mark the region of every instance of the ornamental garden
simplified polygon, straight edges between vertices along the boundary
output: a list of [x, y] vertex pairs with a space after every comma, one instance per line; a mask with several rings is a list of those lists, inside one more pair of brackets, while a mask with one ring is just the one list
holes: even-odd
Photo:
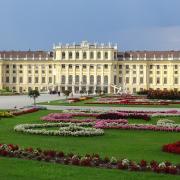
[[[150, 179], [154, 178], [158, 179], [162, 178], [169, 179], [178, 179], [180, 174], [180, 141], [179, 137], [180, 129], [180, 110], [144, 111], [130, 111], [114, 110], [110, 107], [108, 111], [102, 110], [81, 110], [80, 108], [65, 110], [46, 110], [46, 108], [39, 106], [34, 106], [11, 111], [2, 110], [0, 113], [0, 165], [1, 173], [0, 177], [4, 180], [8, 173], [9, 179], [17, 179], [14, 174], [25, 177], [25, 179], [51, 179], [65, 176], [70, 178], [77, 179], [93, 178], [100, 179], [109, 179], [113, 177], [115, 179]], [[141, 102], [146, 102], [143, 96], [132, 96], [124, 97], [110, 96], [108, 97], [99, 97], [99, 99], [106, 99], [102, 102], [115, 102], [125, 98], [133, 102], [141, 99]], [[81, 97], [79, 101], [88, 101], [90, 97]], [[36, 176], [32, 176], [35, 172]], [[172, 101], [171, 104], [176, 101]]]

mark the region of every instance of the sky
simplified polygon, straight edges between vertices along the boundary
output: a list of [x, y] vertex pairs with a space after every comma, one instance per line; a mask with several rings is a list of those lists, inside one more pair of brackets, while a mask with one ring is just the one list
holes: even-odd
[[53, 44], [64, 43], [78, 43], [84, 40], [94, 43], [109, 43], [107, 42], [117, 43], [120, 51], [129, 50], [180, 50], [180, 0], [0, 0], [0, 50], [52, 50]]

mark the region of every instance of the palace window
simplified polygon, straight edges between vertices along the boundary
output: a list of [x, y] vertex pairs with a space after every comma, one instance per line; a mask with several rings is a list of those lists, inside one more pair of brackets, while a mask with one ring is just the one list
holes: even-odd
[[159, 77], [156, 79], [156, 83], [159, 84], [160, 84], [160, 78]]
[[122, 84], [122, 77], [119, 77], [119, 83]]
[[178, 65], [174, 65], [174, 68], [177, 69], [178, 69]]
[[101, 52], [98, 52], [97, 54], [97, 58], [100, 59], [101, 59]]
[[65, 59], [65, 52], [62, 52], [62, 59]]
[[104, 54], [106, 60], [107, 58], [108, 60], [108, 52], [105, 52], [105, 56]]
[[129, 69], [129, 65], [126, 65], [126, 69]]
[[90, 75], [90, 83], [91, 85], [94, 84], [94, 76], [92, 75]]
[[76, 59], [79, 59], [79, 52], [76, 52]]
[[72, 64], [69, 64], [69, 69], [72, 69]]
[[174, 84], [178, 84], [178, 78], [176, 76], [174, 79]]
[[85, 75], [83, 75], [82, 79], [82, 83], [85, 84], [87, 83], [87, 76]]
[[32, 83], [32, 77], [28, 77], [28, 83]]
[[63, 64], [61, 65], [62, 69], [65, 69], [65, 64]]
[[72, 52], [69, 52], [69, 59], [72, 59]]
[[149, 79], [149, 83], [152, 84], [153, 82], [153, 78], [151, 76]]
[[52, 67], [52, 65], [49, 65], [49, 69], [53, 68]]
[[65, 79], [66, 79], [65, 75], [62, 75], [61, 78], [61, 84], [65, 84]]
[[164, 80], [164, 84], [167, 84], [167, 78], [165, 76]]
[[99, 74], [97, 77], [97, 84], [100, 85], [101, 83], [101, 76]]
[[160, 69], [160, 65], [155, 66], [158, 68], [156, 69]]
[[105, 69], [108, 69], [108, 65], [106, 63], [104, 66]]
[[108, 75], [104, 76], [104, 84], [107, 85], [108, 85], [108, 76], [106, 76]]
[[140, 77], [140, 84], [143, 84], [143, 80], [144, 81], [143, 77]]
[[9, 68], [9, 65], [6, 65], [6, 68]]
[[164, 65], [164, 69], [167, 69], [167, 65]]
[[39, 79], [38, 77], [35, 77], [35, 83], [38, 83]]
[[42, 83], [45, 83], [45, 77], [42, 77]]
[[119, 65], [119, 69], [122, 69], [122, 65]]
[[83, 52], [83, 59], [86, 59], [87, 57], [87, 53], [85, 52]]
[[117, 82], [117, 76], [114, 76], [114, 83], [116, 86]]
[[16, 83], [16, 77], [13, 77], [13, 83]]
[[6, 77], [6, 83], [9, 83], [9, 77]]
[[128, 85], [129, 81], [129, 77], [126, 77], [126, 82]]
[[18, 67], [23, 68], [23, 66], [21, 65]]
[[20, 77], [19, 79], [19, 83], [23, 83], [23, 77]]
[[133, 69], [136, 69], [136, 65], [133, 65]]
[[49, 83], [52, 83], [52, 77], [49, 77]]
[[140, 69], [143, 69], [143, 65], [140, 65]]
[[68, 78], [68, 83], [71, 84], [72, 84], [72, 75], [69, 75]]
[[94, 53], [92, 52], [90, 52], [90, 59], [94, 59]]
[[133, 84], [136, 84], [136, 77], [133, 77]]
[[78, 84], [79, 82], [79, 75], [76, 75], [75, 78], [75, 83]]
[[86, 65], [81, 66], [84, 68], [82, 69], [86, 69]]
[[13, 64], [13, 68], [15, 69], [16, 67], [17, 66]]

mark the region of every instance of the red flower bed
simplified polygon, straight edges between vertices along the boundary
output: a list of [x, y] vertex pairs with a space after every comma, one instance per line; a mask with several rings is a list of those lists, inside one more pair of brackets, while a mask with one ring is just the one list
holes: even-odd
[[16, 116], [25, 114], [32, 113], [40, 110], [37, 108], [27, 108], [29, 109], [24, 109], [12, 112], [12, 114]]
[[143, 119], [147, 121], [150, 120], [150, 116], [146, 114], [136, 113], [106, 113], [98, 115], [97, 116], [96, 118], [99, 119], [125, 119], [129, 118], [138, 119]]
[[132, 161], [127, 159], [117, 159], [114, 157], [110, 158], [108, 157], [102, 158], [97, 154], [92, 154], [94, 155], [87, 154], [84, 156], [77, 155], [72, 153], [66, 154], [64, 152], [60, 151], [60, 152], [52, 150], [43, 150], [39, 149], [27, 148], [24, 149], [12, 144], [6, 145], [8, 144], [0, 144], [0, 156], [6, 157], [26, 159], [27, 160], [33, 160], [42, 161], [60, 164], [73, 165], [80, 166], [101, 168], [112, 169], [118, 169], [132, 171], [146, 171], [160, 173], [170, 174], [174, 174], [179, 175], [180, 173], [180, 166], [178, 165], [173, 165], [173, 164], [169, 162], [165, 162], [159, 163], [156, 161], [147, 162], [146, 160], [142, 160], [139, 162]]
[[170, 144], [167, 144], [162, 147], [162, 150], [165, 152], [173, 153], [178, 154], [180, 154], [180, 141], [178, 141], [178, 142]]

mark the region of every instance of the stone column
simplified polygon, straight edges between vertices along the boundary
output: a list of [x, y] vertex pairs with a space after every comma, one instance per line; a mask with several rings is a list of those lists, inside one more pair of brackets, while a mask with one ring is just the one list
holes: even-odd
[[111, 86], [112, 82], [111, 84], [112, 78], [112, 64], [109, 64], [108, 67], [108, 94], [112, 93], [111, 92]]
[[68, 80], [69, 74], [68, 69], [69, 71], [68, 64], [65, 64], [66, 71], [65, 76], [65, 90], [69, 89], [68, 88]]
[[94, 64], [94, 94], [96, 94], [95, 89], [96, 91], [97, 81], [97, 64]]

